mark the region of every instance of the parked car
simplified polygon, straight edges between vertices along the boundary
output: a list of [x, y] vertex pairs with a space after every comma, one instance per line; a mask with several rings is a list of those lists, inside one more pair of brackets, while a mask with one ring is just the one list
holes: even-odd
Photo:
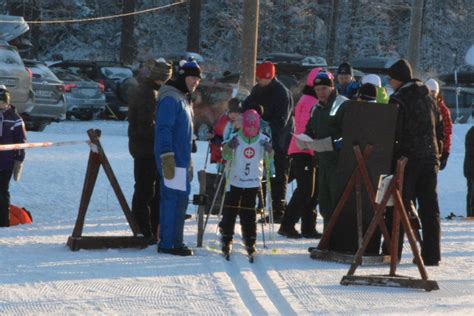
[[106, 99], [103, 85], [99, 83], [82, 77], [74, 73], [67, 69], [59, 67], [50, 68], [58, 78], [64, 82], [64, 94], [66, 98], [67, 108], [66, 117], [69, 119], [73, 117], [82, 120], [89, 120], [97, 117], [105, 111], [106, 107]]
[[126, 119], [128, 112], [128, 106], [126, 102], [125, 97], [121, 95], [120, 85], [127, 79], [133, 76], [132, 69], [129, 67], [117, 62], [101, 61], [61, 61], [50, 65], [50, 69], [66, 69], [75, 74], [85, 79], [89, 79], [97, 82], [102, 85], [105, 93], [106, 102], [108, 106], [106, 113], [115, 118], [122, 119]]
[[30, 60], [24, 60], [25, 64], [32, 72], [33, 82], [34, 100], [29, 101], [28, 106], [31, 103], [32, 110], [23, 114], [26, 118], [25, 122], [27, 129], [32, 130], [41, 131], [49, 124], [54, 121], [64, 120], [66, 117], [66, 102], [64, 94], [64, 83], [42, 62]]
[[[448, 108], [450, 109], [452, 121], [455, 123], [466, 123], [473, 119], [474, 119], [474, 87], [441, 86], [440, 90], [443, 97]], [[458, 101], [458, 107], [456, 107], [456, 94], [458, 94], [457, 103]], [[457, 112], [459, 108], [459, 116]]]
[[19, 114], [33, 110], [32, 108], [27, 106], [28, 99], [33, 99], [32, 82], [32, 74], [30, 70], [26, 68], [16, 48], [3, 41], [0, 41], [0, 85], [4, 85], [9, 89], [11, 96], [11, 102], [16, 108]]

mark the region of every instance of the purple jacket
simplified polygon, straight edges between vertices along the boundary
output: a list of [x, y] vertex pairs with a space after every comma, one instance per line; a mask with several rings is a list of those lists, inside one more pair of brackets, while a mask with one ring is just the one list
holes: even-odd
[[[0, 145], [22, 143], [26, 143], [26, 133], [24, 123], [22, 119], [16, 111], [14, 107], [10, 106], [9, 108], [3, 111], [0, 111]], [[12, 151], [0, 151], [0, 170], [9, 170], [13, 169], [14, 160], [23, 161], [25, 157], [25, 150], [14, 150]]]

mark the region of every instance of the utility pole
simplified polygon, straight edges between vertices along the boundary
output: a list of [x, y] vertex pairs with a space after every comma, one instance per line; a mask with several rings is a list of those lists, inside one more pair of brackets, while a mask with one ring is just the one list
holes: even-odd
[[[120, 61], [126, 64], [132, 64], [135, 59], [137, 51], [137, 46], [136, 41], [134, 36], [135, 24], [135, 20], [134, 15], [130, 15], [122, 18], [121, 42], [120, 47]], [[123, 13], [130, 13], [135, 12], [136, 4], [137, 0], [123, 0]]]
[[188, 28], [187, 47], [187, 51], [198, 53], [200, 52], [200, 22], [201, 4], [201, 0], [189, 0], [189, 19]]
[[259, 0], [244, 0], [243, 32], [242, 37], [241, 74], [240, 72], [240, 86], [250, 91], [255, 82], [255, 72], [257, 52], [258, 27], [259, 21]]
[[410, 31], [408, 45], [408, 59], [410, 63], [415, 74], [418, 72], [419, 51], [421, 44], [421, 37], [423, 14], [423, 10], [424, 0], [413, 0], [411, 16], [410, 23]]

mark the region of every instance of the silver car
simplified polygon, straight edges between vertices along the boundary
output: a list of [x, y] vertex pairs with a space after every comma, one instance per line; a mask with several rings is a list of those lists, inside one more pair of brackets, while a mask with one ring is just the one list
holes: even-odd
[[26, 68], [20, 56], [15, 48], [4, 41], [0, 41], [0, 85], [5, 85], [10, 92], [11, 98], [11, 102], [16, 108], [19, 113], [27, 112], [32, 110], [33, 105], [27, 103], [29, 99], [33, 99], [32, 82], [32, 74], [30, 70]]
[[64, 91], [66, 99], [67, 107], [66, 117], [69, 119], [73, 117], [82, 120], [89, 120], [98, 117], [106, 109], [106, 100], [103, 85], [88, 79], [83, 78], [67, 69], [59, 68], [50, 68], [58, 78], [64, 82]]
[[64, 94], [64, 83], [56, 77], [56, 75], [43, 63], [37, 61], [25, 60], [25, 65], [32, 71], [33, 77], [33, 89], [35, 97], [32, 110], [27, 113], [26, 127], [30, 130], [40, 131], [53, 121], [65, 120], [66, 116], [66, 102]]

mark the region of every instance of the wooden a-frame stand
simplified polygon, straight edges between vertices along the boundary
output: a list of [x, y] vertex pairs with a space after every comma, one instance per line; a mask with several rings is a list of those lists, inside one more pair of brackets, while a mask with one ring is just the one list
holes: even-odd
[[[432, 280], [428, 280], [428, 276], [423, 261], [417, 248], [416, 239], [404, 206], [401, 194], [401, 189], [403, 186], [403, 176], [407, 158], [401, 158], [397, 163], [396, 173], [390, 182], [387, 190], [383, 196], [381, 203], [376, 206], [373, 218], [365, 234], [363, 244], [358, 250], [352, 263], [347, 275], [343, 277], [340, 283], [343, 285], [368, 285], [392, 287], [400, 287], [422, 289], [429, 291], [439, 289], [437, 282]], [[394, 201], [392, 232], [392, 239], [389, 241], [391, 258], [389, 275], [380, 275], [358, 276], [354, 275], [355, 271], [362, 261], [362, 257], [377, 227], [383, 219], [384, 211], [388, 202], [391, 196]], [[402, 224], [408, 238], [414, 258], [416, 264], [421, 275], [421, 279], [417, 279], [395, 274], [398, 261], [398, 251], [400, 222]]]
[[[99, 139], [101, 134], [100, 130], [89, 129], [87, 133], [90, 139], [90, 143], [91, 149], [79, 208], [78, 215], [72, 235], [68, 239], [67, 244], [73, 252], [82, 249], [124, 248], [145, 248], [148, 244], [148, 240], [144, 237], [137, 236], [140, 232], [137, 224], [132, 214], [118, 182], [103, 149]], [[99, 171], [101, 165], [102, 166], [118, 200], [125, 216], [133, 233], [133, 236], [82, 236], [83, 228], [86, 214]]]
[[[311, 258], [327, 261], [333, 261], [343, 263], [352, 263], [355, 255], [329, 250], [329, 243], [333, 230], [350, 195], [355, 188], [356, 194], [356, 210], [357, 226], [358, 244], [360, 249], [363, 243], [363, 224], [362, 201], [362, 187], [361, 178], [365, 185], [373, 210], [375, 211], [377, 206], [375, 202], [375, 192], [372, 184], [370, 180], [365, 161], [366, 161], [372, 152], [373, 146], [369, 144], [365, 147], [363, 155], [358, 144], [353, 147], [357, 163], [340, 199], [317, 247], [311, 250]], [[390, 257], [381, 255], [363, 256], [360, 263], [366, 265], [383, 264], [390, 262]], [[386, 241], [390, 241], [390, 237], [383, 219], [377, 221], [376, 226], [377, 224], [380, 228]]]

